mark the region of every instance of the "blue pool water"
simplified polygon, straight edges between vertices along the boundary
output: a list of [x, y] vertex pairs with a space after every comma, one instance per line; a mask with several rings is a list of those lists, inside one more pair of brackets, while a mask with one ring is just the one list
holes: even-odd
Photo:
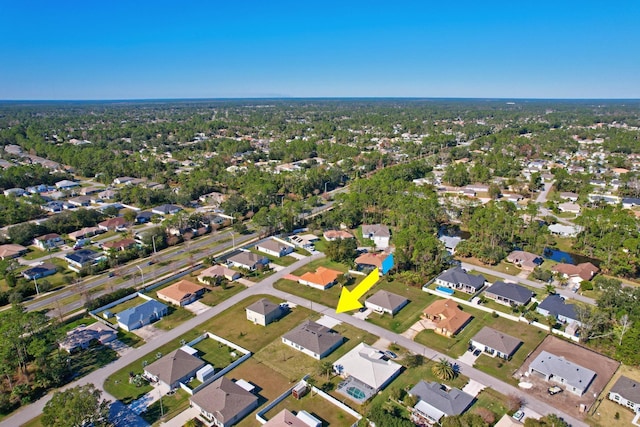
[[545, 258], [550, 259], [557, 262], [561, 262], [569, 264], [575, 264], [573, 257], [569, 253], [560, 250], [547, 248], [544, 252]]
[[444, 293], [448, 295], [452, 295], [454, 294], [454, 290], [451, 289], [446, 287], [438, 286], [436, 287], [436, 291]]

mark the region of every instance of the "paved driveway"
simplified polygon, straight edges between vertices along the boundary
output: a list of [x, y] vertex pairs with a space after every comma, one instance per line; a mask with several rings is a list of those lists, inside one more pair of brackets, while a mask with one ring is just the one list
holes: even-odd
[[152, 325], [147, 325], [143, 327], [132, 331], [132, 332], [146, 341], [149, 341], [167, 332], [159, 329]]
[[304, 259], [307, 256], [294, 252], [293, 252], [288, 255], [298, 260]]
[[122, 342], [117, 339], [112, 341], [105, 344], [105, 346], [106, 346], [117, 352], [119, 356], [122, 356], [127, 353], [133, 350], [133, 348], [126, 345]]
[[183, 307], [197, 316], [198, 315], [202, 313], [211, 308], [211, 307], [199, 301], [195, 301]]
[[485, 387], [485, 385], [484, 385], [479, 382], [472, 379], [470, 379], [468, 383], [463, 387], [462, 391], [469, 394], [470, 395], [476, 397]]

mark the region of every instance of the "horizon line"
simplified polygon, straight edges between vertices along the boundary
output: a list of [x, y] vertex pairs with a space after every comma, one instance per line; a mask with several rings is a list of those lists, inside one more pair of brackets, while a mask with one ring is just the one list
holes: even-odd
[[275, 96], [271, 97], [267, 96], [260, 96], [252, 97], [205, 97], [201, 98], [193, 97], [161, 98], [89, 98], [67, 99], [0, 99], [0, 103], [43, 103], [86, 102], [151, 102], [174, 101], [230, 101], [253, 100], [269, 100], [273, 101], [294, 100], [464, 100], [487, 101], [640, 101], [640, 98], [624, 98], [620, 97], [606, 98], [593, 98], [585, 97], [563, 98], [527, 97], [427, 97], [417, 96], [413, 97], [401, 96], [315, 96], [303, 97]]

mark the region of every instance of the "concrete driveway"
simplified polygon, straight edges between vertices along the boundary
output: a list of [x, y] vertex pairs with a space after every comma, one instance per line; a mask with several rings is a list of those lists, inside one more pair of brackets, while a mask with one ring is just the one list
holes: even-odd
[[269, 268], [270, 268], [276, 272], [278, 272], [284, 269], [284, 267], [280, 265], [273, 263], [269, 263]]
[[288, 255], [298, 260], [304, 259], [307, 256], [294, 252], [293, 252]]
[[463, 387], [462, 391], [472, 396], [476, 397], [485, 387], [486, 386], [482, 384], [477, 381], [470, 379], [468, 383]]
[[202, 313], [211, 308], [211, 307], [199, 301], [195, 301], [183, 307], [197, 316], [198, 315]]
[[149, 341], [167, 332], [157, 328], [152, 325], [147, 325], [131, 332], [135, 334], [146, 341]]
[[118, 353], [119, 356], [122, 356], [127, 353], [133, 350], [133, 348], [126, 345], [122, 342], [117, 339], [112, 341], [105, 344], [105, 346], [110, 348]]
[[457, 359], [457, 360], [467, 365], [472, 366], [474, 365], [476, 360], [482, 353], [480, 355], [476, 356], [473, 355], [473, 352], [468, 351], [464, 351], [466, 352]]

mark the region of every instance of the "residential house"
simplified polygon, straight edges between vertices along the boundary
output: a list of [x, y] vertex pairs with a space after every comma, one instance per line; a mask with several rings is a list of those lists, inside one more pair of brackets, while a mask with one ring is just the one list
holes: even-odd
[[504, 359], [509, 360], [522, 344], [522, 341], [516, 338], [495, 329], [485, 326], [470, 340], [471, 346], [475, 347], [494, 357], [498, 357]]
[[111, 218], [104, 221], [98, 223], [98, 227], [103, 230], [107, 231], [114, 230], [126, 229], [129, 225], [128, 221], [123, 217], [114, 217], [116, 218]]
[[313, 234], [305, 234], [303, 235], [293, 235], [289, 237], [289, 240], [296, 246], [309, 250], [314, 250], [314, 243], [321, 239]]
[[50, 201], [45, 204], [40, 206], [42, 210], [52, 213], [58, 213], [63, 211], [64, 209], [64, 205], [62, 202], [54, 201]]
[[91, 197], [87, 196], [77, 196], [79, 197], [72, 198], [68, 200], [69, 203], [77, 207], [85, 207], [91, 205]]
[[88, 267], [97, 263], [98, 259], [104, 255], [100, 253], [89, 249], [81, 249], [67, 254], [64, 258], [68, 263], [68, 267], [72, 270], [78, 272], [82, 269]]
[[49, 263], [42, 263], [32, 267], [22, 272], [23, 277], [24, 277], [28, 280], [38, 279], [52, 275], [56, 273], [57, 269], [56, 265]]
[[554, 224], [548, 225], [548, 229], [551, 234], [556, 235], [563, 237], [576, 237], [581, 230], [578, 226], [558, 224]]
[[509, 306], [516, 306], [528, 304], [533, 296], [535, 295], [533, 291], [521, 285], [501, 281], [497, 281], [485, 290], [484, 295], [488, 298], [493, 300], [498, 303]]
[[566, 202], [558, 205], [558, 210], [561, 212], [571, 213], [575, 214], [579, 214], [581, 209], [579, 204], [574, 203], [570, 202]]
[[442, 384], [435, 382], [429, 382], [421, 381], [409, 390], [409, 395], [417, 397], [419, 399], [414, 408], [414, 413], [423, 417], [428, 420], [429, 424], [438, 423], [442, 417], [459, 415], [465, 412], [473, 403], [474, 397], [456, 388], [450, 388]]
[[632, 198], [628, 197], [622, 199], [622, 204], [623, 208], [629, 209], [638, 206], [640, 206], [640, 198]]
[[9, 188], [11, 189], [7, 189], [3, 192], [5, 196], [10, 196], [19, 197], [23, 196], [27, 193], [24, 189], [20, 188]]
[[393, 316], [405, 306], [409, 301], [404, 297], [384, 290], [380, 290], [365, 301], [365, 306], [379, 313], [387, 313]]
[[611, 400], [630, 409], [636, 413], [640, 413], [640, 383], [625, 376], [620, 376], [609, 392], [608, 397]]
[[171, 285], [156, 292], [158, 299], [172, 304], [178, 306], [183, 306], [189, 304], [202, 296], [205, 292], [205, 288], [187, 280], [181, 280]]
[[599, 270], [599, 268], [589, 262], [581, 263], [577, 265], [562, 263], [557, 264], [552, 267], [552, 271], [562, 274], [571, 283], [578, 286], [583, 281], [590, 281]]
[[310, 427], [307, 423], [287, 409], [283, 409], [277, 414], [268, 420], [262, 427]]
[[559, 196], [561, 199], [568, 200], [575, 203], [578, 199], [579, 195], [575, 193], [571, 192], [561, 192]]
[[121, 239], [121, 240], [105, 242], [102, 247], [105, 253], [112, 251], [113, 252], [120, 251], [124, 251], [133, 247], [138, 243], [135, 240], [130, 238]]
[[387, 249], [389, 246], [390, 238], [391, 236], [389, 228], [385, 225], [381, 224], [373, 224], [369, 225], [362, 225], [362, 232], [363, 238], [373, 240], [376, 249], [383, 250]]
[[472, 319], [471, 315], [461, 310], [455, 301], [448, 299], [440, 299], [435, 301], [423, 311], [423, 317], [428, 320], [432, 321], [435, 325], [434, 332], [445, 336], [450, 337], [456, 334]]
[[79, 190], [79, 194], [86, 196], [98, 193], [103, 190], [103, 187], [84, 187]]
[[443, 244], [445, 248], [450, 254], [454, 254], [457, 246], [463, 239], [458, 236], [454, 236], [442, 235], [438, 237], [438, 239]]
[[206, 278], [209, 277], [213, 278], [222, 277], [230, 281], [233, 281], [238, 279], [242, 276], [240, 272], [231, 269], [225, 266], [221, 265], [214, 265], [202, 271], [198, 277], [198, 281], [202, 283], [209, 284]]
[[4, 260], [7, 259], [12, 259], [21, 256], [27, 252], [29, 249], [21, 245], [15, 244], [5, 244], [0, 246], [0, 259]]
[[119, 326], [126, 331], [131, 331], [140, 328], [160, 319], [168, 314], [168, 307], [165, 305], [155, 300], [149, 300], [141, 304], [116, 314], [116, 318]]
[[334, 241], [340, 239], [353, 239], [354, 237], [352, 234], [344, 230], [328, 230], [323, 233], [323, 237], [328, 241]]
[[101, 322], [96, 322], [87, 326], [81, 325], [67, 332], [67, 336], [63, 340], [58, 343], [60, 347], [70, 353], [78, 349], [87, 349], [92, 342], [98, 342], [101, 344], [105, 344], [114, 340], [117, 339], [117, 331]]
[[589, 369], [585, 368], [566, 359], [543, 350], [531, 363], [529, 367], [529, 374], [537, 376], [549, 381], [553, 381], [565, 386], [566, 390], [581, 397], [586, 391], [597, 374]]
[[135, 220], [136, 223], [141, 224], [142, 224], [150, 222], [154, 214], [152, 212], [148, 211], [140, 211], [142, 212], [137, 212]]
[[229, 427], [237, 423], [258, 407], [258, 397], [236, 383], [223, 376], [197, 392], [190, 399], [191, 404], [200, 411], [200, 415], [204, 418], [212, 425], [219, 427]]
[[74, 232], [69, 233], [68, 235], [71, 240], [75, 241], [100, 234], [105, 232], [105, 230], [99, 227], [86, 227], [81, 229]]
[[56, 248], [64, 243], [64, 241], [60, 235], [55, 233], [51, 233], [36, 237], [34, 237], [33, 244], [37, 247], [42, 250], [47, 250]]
[[321, 359], [329, 354], [343, 343], [343, 337], [336, 332], [324, 326], [312, 321], [307, 320], [282, 336], [282, 342], [316, 359]]
[[486, 281], [483, 275], [474, 275], [467, 273], [467, 271], [460, 267], [454, 267], [442, 273], [435, 279], [435, 283], [440, 286], [442, 286], [470, 294], [474, 294], [480, 290], [485, 284]]
[[170, 389], [178, 388], [180, 383], [187, 383], [190, 378], [194, 377], [197, 371], [206, 365], [205, 361], [185, 350], [180, 348], [164, 356], [148, 365], [144, 369], [144, 375], [152, 381], [162, 383]]
[[579, 325], [581, 324], [578, 319], [576, 309], [574, 304], [566, 304], [564, 297], [558, 294], [549, 294], [536, 308], [536, 312], [544, 316], [554, 316], [559, 321], [563, 323], [575, 323]]
[[163, 215], [172, 215], [177, 213], [181, 211], [183, 209], [180, 206], [171, 204], [165, 204], [163, 205], [157, 206], [153, 208], [152, 208], [151, 212], [154, 214]]
[[62, 180], [55, 183], [56, 188], [61, 189], [69, 189], [80, 186], [80, 184], [76, 182], [68, 180]]
[[260, 266], [268, 265], [269, 261], [267, 257], [250, 252], [244, 251], [239, 252], [239, 253], [228, 258], [227, 261], [231, 266], [238, 268], [243, 268], [252, 271], [256, 270]]
[[343, 273], [339, 271], [330, 269], [319, 265], [315, 272], [307, 272], [301, 275], [298, 280], [299, 283], [305, 285], [318, 289], [325, 290], [332, 286], [336, 283], [338, 277], [342, 275]]
[[401, 371], [402, 366], [391, 360], [381, 351], [364, 343], [359, 343], [357, 346], [340, 358], [333, 364], [333, 368], [336, 373], [344, 378], [352, 377], [370, 388], [370, 396], [385, 388]]
[[530, 272], [542, 264], [544, 260], [541, 256], [525, 251], [515, 250], [508, 254], [506, 258], [508, 262], [512, 263], [521, 269]]
[[294, 251], [294, 246], [276, 239], [274, 238], [270, 238], [258, 243], [255, 247], [256, 250], [278, 258], [285, 256]]
[[381, 276], [386, 273], [392, 268], [394, 264], [393, 259], [393, 254], [388, 253], [384, 252], [378, 253], [365, 253], [357, 257], [354, 261], [356, 265], [358, 270], [372, 270], [377, 267]]
[[283, 308], [278, 304], [272, 302], [265, 298], [259, 300], [246, 307], [246, 314], [247, 320], [259, 325], [265, 326], [282, 317], [285, 312]]

